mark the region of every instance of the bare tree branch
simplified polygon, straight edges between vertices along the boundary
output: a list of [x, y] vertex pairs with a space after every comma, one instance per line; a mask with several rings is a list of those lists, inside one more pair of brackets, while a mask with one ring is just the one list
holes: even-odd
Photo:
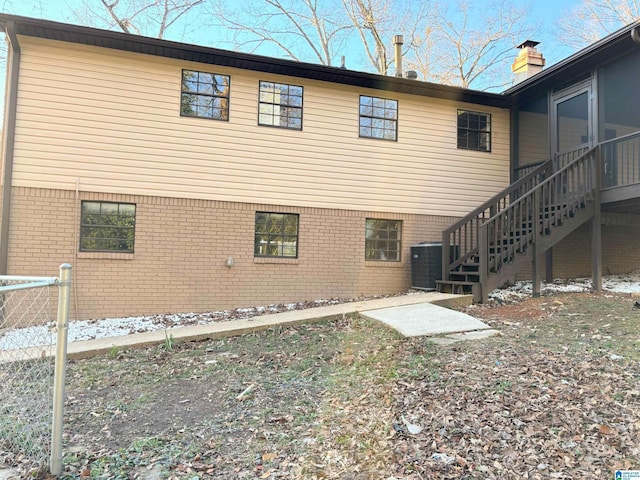
[[109, 14], [119, 27], [121, 28], [123, 32], [127, 33], [131, 33], [130, 29], [129, 31], [128, 20], [126, 19], [121, 19], [115, 12], [115, 8], [119, 2], [119, 0], [115, 0], [113, 3], [109, 3], [105, 0], [101, 0], [102, 3], [107, 10]]
[[[526, 10], [516, 8], [505, 0], [500, 0], [488, 6], [459, 2], [455, 13], [451, 13], [445, 6], [432, 10], [431, 25], [412, 47], [413, 51], [408, 63], [421, 72], [426, 80], [469, 88], [493, 89], [503, 87], [511, 83], [512, 79], [509, 66], [515, 54], [515, 46], [523, 40], [526, 35], [525, 23], [526, 17]], [[528, 25], [530, 29], [536, 26]]]
[[233, 48], [254, 52], [260, 49], [267, 54], [274, 55], [264, 47], [274, 47], [286, 57], [299, 61], [310, 61], [332, 66], [342, 52], [362, 56], [362, 61], [380, 74], [386, 74], [394, 59], [389, 53], [393, 34], [402, 34], [405, 39], [404, 55], [407, 68], [419, 71], [426, 80], [472, 88], [495, 88], [511, 83], [509, 65], [515, 52], [511, 49], [524, 39], [524, 11], [511, 6], [509, 0], [498, 0], [489, 6], [485, 4], [460, 2], [452, 13], [445, 7], [425, 1], [405, 0], [246, 0], [234, 3], [227, 0], [82, 0], [84, 4], [84, 23], [103, 23], [128, 33], [141, 33], [163, 38], [169, 29], [195, 8], [206, 3], [210, 6], [207, 17], [209, 24], [226, 29]]
[[332, 65], [335, 58], [336, 44], [344, 41], [344, 37], [352, 27], [329, 2], [314, 0], [256, 0], [244, 4], [244, 9], [230, 10], [223, 0], [214, 5], [212, 16], [215, 25], [225, 28], [232, 34], [232, 43], [235, 48], [249, 49], [254, 51], [265, 45], [274, 45], [288, 57], [300, 61], [316, 61], [325, 65]]
[[[379, 74], [387, 74], [389, 68], [394, 60], [390, 54], [392, 36], [396, 34], [403, 34], [406, 44], [411, 45], [417, 42], [417, 32], [427, 29], [428, 21], [428, 15], [430, 8], [430, 1], [417, 2], [409, 0], [342, 0], [343, 8], [359, 35], [367, 59]], [[411, 48], [405, 48], [405, 54]]]
[[73, 12], [77, 19], [84, 24], [112, 28], [116, 27], [126, 33], [131, 33], [147, 35], [163, 39], [169, 28], [185, 15], [206, 2], [206, 0], [111, 0], [82, 0], [82, 6]]
[[562, 43], [575, 48], [581, 48], [594, 42], [625, 25], [640, 19], [640, 0], [583, 0], [570, 13], [559, 20], [558, 25], [558, 38]]
[[[388, 8], [388, 0], [377, 1], [374, 6], [371, 0], [343, 0], [343, 5], [348, 15], [356, 29], [360, 37], [367, 56], [370, 62], [376, 69], [378, 73], [386, 75], [389, 64], [387, 60], [387, 49], [381, 33], [381, 18], [386, 12]], [[369, 41], [368, 36], [372, 37], [372, 42]]]

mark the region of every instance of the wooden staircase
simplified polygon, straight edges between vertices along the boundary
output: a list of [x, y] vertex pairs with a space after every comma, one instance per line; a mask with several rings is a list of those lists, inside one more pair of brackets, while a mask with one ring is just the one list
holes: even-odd
[[532, 169], [523, 177], [443, 232], [443, 279], [437, 282], [438, 292], [473, 294], [475, 302], [487, 301], [489, 292], [514, 278], [518, 271], [531, 265], [532, 261], [584, 223], [593, 217], [596, 206], [596, 194], [599, 190], [599, 164], [598, 149], [578, 150], [559, 156]]

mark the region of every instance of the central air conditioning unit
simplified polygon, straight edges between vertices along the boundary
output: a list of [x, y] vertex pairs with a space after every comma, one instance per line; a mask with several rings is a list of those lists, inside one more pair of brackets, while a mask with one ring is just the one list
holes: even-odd
[[410, 247], [411, 253], [411, 288], [416, 289], [431, 291], [436, 289], [436, 281], [442, 279], [442, 243], [423, 242]]

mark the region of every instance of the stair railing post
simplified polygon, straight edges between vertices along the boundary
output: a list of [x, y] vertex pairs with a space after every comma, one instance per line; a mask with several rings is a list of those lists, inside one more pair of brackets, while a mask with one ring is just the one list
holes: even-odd
[[602, 183], [601, 156], [601, 148], [600, 146], [593, 150], [591, 165], [592, 170], [591, 174], [594, 199], [594, 212], [592, 220], [592, 280], [593, 290], [597, 292], [601, 291], [602, 285], [602, 249], [601, 226], [601, 187]]
[[442, 277], [444, 281], [449, 281], [449, 267], [451, 263], [450, 248], [451, 248], [450, 239], [450, 234], [445, 232], [443, 235], [442, 256]]
[[478, 229], [478, 245], [479, 267], [479, 279], [482, 303], [486, 303], [488, 300], [488, 287], [487, 283], [488, 277], [488, 230], [487, 223], [481, 224]]
[[541, 188], [535, 188], [533, 192], [534, 196], [533, 207], [532, 230], [532, 294], [534, 298], [540, 297], [540, 284], [538, 272], [538, 236], [541, 234], [540, 229], [543, 224], [541, 216], [543, 210], [541, 207]]

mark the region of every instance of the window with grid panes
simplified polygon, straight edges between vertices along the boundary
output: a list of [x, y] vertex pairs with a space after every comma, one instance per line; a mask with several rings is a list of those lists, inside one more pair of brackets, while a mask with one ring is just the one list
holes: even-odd
[[301, 130], [302, 124], [303, 88], [304, 87], [273, 82], [260, 81], [259, 88], [259, 125]]
[[187, 116], [212, 119], [217, 120], [229, 120], [230, 76], [189, 70], [182, 70], [182, 82], [181, 103], [180, 112], [182, 116]]
[[80, 251], [87, 252], [103, 252], [134, 253], [136, 204], [95, 201], [81, 201]]
[[488, 152], [491, 152], [491, 115], [489, 114], [464, 110], [458, 110], [457, 115], [457, 147], [461, 149], [465, 149]]
[[378, 219], [366, 219], [365, 240], [365, 260], [390, 261], [400, 261], [401, 243], [401, 236], [402, 222], [398, 220]]
[[363, 137], [396, 141], [397, 137], [398, 101], [394, 100], [367, 96], [360, 96], [359, 115], [359, 136]]
[[298, 250], [298, 236], [299, 214], [292, 214], [265, 212], [256, 212], [255, 221], [254, 256], [259, 257], [272, 257], [297, 258]]

